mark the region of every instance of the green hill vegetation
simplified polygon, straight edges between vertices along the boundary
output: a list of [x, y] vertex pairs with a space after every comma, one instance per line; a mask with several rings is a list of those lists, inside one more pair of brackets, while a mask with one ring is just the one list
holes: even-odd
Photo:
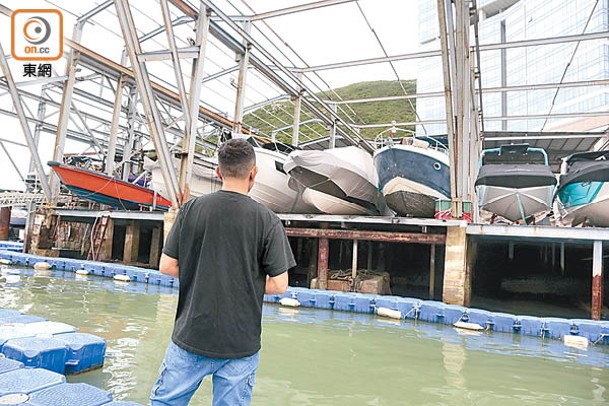
[[[347, 122], [357, 125], [390, 123], [395, 120], [397, 122], [411, 122], [416, 120], [414, 111], [416, 99], [404, 100], [359, 103], [347, 105], [339, 105], [338, 114]], [[275, 129], [290, 126], [285, 130], [278, 133], [276, 139], [290, 144], [291, 140], [294, 105], [288, 101], [271, 104], [260, 108], [244, 116], [244, 123], [252, 128], [258, 129], [259, 134], [270, 137]], [[348, 100], [405, 95], [398, 81], [373, 81], [371, 82], [360, 82], [343, 87], [317, 94], [322, 100], [337, 101], [341, 99]], [[300, 127], [300, 141], [326, 136], [330, 133], [326, 126], [314, 122]], [[359, 133], [368, 139], [373, 139], [386, 128], [366, 128]], [[408, 95], [416, 93], [416, 80], [406, 80], [401, 82]], [[303, 107], [301, 111], [301, 123], [315, 117]], [[415, 130], [414, 126], [405, 129]]]

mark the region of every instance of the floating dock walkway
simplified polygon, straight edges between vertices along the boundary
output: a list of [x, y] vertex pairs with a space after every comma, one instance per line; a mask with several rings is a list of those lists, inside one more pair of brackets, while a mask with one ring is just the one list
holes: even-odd
[[[479, 325], [482, 330], [555, 339], [563, 339], [571, 336], [583, 337], [595, 344], [609, 344], [609, 321], [595, 321], [587, 319], [568, 319], [549, 317], [537, 317], [494, 312], [434, 301], [403, 297], [322, 290], [290, 287], [284, 295], [265, 295], [265, 301], [269, 303], [281, 303], [282, 299], [292, 299], [297, 301], [297, 305], [305, 307], [370, 314], [375, 314], [381, 308], [399, 312], [399, 318], [452, 325], [460, 321]], [[54, 270], [75, 272], [79, 270], [89, 274], [117, 279], [116, 276], [128, 276], [120, 281], [130, 281], [177, 288], [178, 281], [159, 272], [130, 266], [72, 259], [44, 257], [8, 251], [0, 251], [0, 258], [6, 260], [15, 265], [32, 266], [37, 262], [44, 261], [49, 263]]]

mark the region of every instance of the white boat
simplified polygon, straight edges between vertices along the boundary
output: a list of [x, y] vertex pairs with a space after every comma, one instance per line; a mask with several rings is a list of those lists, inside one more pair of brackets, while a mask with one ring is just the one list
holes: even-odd
[[563, 160], [560, 179], [556, 195], [557, 199], [558, 213], [561, 223], [572, 226], [584, 224], [596, 226], [609, 227], [609, 150], [573, 154]]
[[312, 213], [316, 212], [313, 207], [304, 202], [299, 191], [291, 189], [288, 184], [289, 179], [283, 168], [287, 158], [286, 154], [277, 150], [277, 146], [275, 142], [274, 145], [266, 144], [262, 147], [254, 147], [256, 155], [256, 164], [258, 168], [258, 173], [255, 180], [254, 186], [250, 192], [250, 196], [255, 200], [277, 213]]
[[359, 215], [378, 215], [383, 212], [384, 204], [377, 188], [378, 180], [371, 156], [363, 150], [352, 146], [322, 150], [296, 150], [290, 153], [284, 166], [284, 170], [288, 173], [290, 179], [289, 184], [293, 190], [304, 190], [302, 196], [304, 201], [323, 213], [328, 214]]
[[[316, 212], [311, 206], [306, 204], [299, 195], [298, 191], [292, 190], [288, 185], [288, 177], [283, 168], [287, 155], [285, 151], [294, 150], [288, 145], [277, 143], [271, 143], [263, 144], [252, 139], [247, 140], [254, 145], [258, 170], [253, 189], [249, 192], [252, 198], [277, 213], [312, 213]], [[193, 173], [190, 186], [191, 190], [191, 196], [195, 197], [221, 190], [222, 183], [214, 171], [217, 166], [217, 157], [205, 159], [197, 159], [193, 167]], [[151, 188], [161, 195], [165, 195], [165, 186], [158, 162], [145, 158], [144, 168], [152, 173]], [[180, 162], [177, 158], [173, 158], [174, 167], [178, 170]]]
[[435, 211], [435, 202], [439, 199], [450, 200], [450, 184], [449, 159], [444, 145], [438, 141], [427, 137], [406, 137], [398, 144], [392, 143], [377, 150], [374, 155], [374, 164], [379, 177], [379, 187], [389, 207], [399, 215], [417, 217], [434, 217]]
[[[221, 181], [216, 175], [215, 170], [217, 163], [213, 157], [206, 159], [197, 159], [194, 164], [192, 178], [190, 185], [190, 196], [195, 197], [211, 193], [220, 190], [222, 185]], [[144, 156], [144, 169], [151, 173], [150, 187], [162, 196], [167, 196], [165, 184], [162, 175], [159, 162]], [[171, 158], [175, 169], [179, 172], [180, 160], [176, 158]]]
[[505, 145], [498, 148], [483, 151], [478, 176], [475, 183], [480, 209], [514, 222], [521, 220], [525, 223], [533, 216], [537, 217], [550, 210], [554, 191], [557, 181], [549, 166], [546, 152], [539, 148], [530, 148], [528, 144], [519, 144], [515, 145]]

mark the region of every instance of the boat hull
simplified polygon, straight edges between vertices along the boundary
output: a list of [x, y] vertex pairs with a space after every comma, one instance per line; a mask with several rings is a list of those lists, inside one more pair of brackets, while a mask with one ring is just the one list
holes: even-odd
[[609, 182], [584, 182], [580, 183], [572, 183], [560, 189], [557, 195], [558, 199], [558, 206], [562, 222], [567, 225], [575, 226], [585, 222], [590, 225], [605, 227], [609, 227]]
[[343, 147], [327, 150], [309, 150], [295, 151], [290, 154], [284, 167], [290, 178], [289, 185], [292, 190], [298, 191], [302, 190], [303, 200], [324, 214], [347, 215], [380, 215], [383, 202], [379, 201], [380, 196], [376, 185], [377, 181], [371, 157], [365, 152], [355, 147]]
[[497, 186], [481, 185], [476, 188], [479, 199], [479, 208], [502, 217], [513, 222], [533, 216], [550, 210], [554, 189], [554, 185], [537, 186], [525, 188], [512, 188]]
[[152, 190], [141, 187], [94, 172], [54, 162], [49, 162], [49, 164], [65, 186], [75, 195], [81, 198], [110, 206], [117, 209], [128, 210], [138, 210], [144, 207], [148, 208], [152, 207], [161, 210], [166, 210], [171, 206], [171, 202], [156, 192]]
[[432, 149], [428, 149], [407, 145], [394, 145], [382, 148], [374, 155], [374, 162], [379, 179], [379, 187], [386, 200], [388, 206], [398, 214], [403, 216], [422, 217], [434, 217], [436, 199], [450, 199], [450, 176], [447, 156], [443, 153]]
[[289, 179], [283, 168], [287, 156], [280, 152], [254, 147], [256, 155], [256, 164], [258, 168], [258, 173], [255, 180], [254, 186], [249, 194], [254, 200], [264, 205], [276, 213], [311, 213], [316, 211], [302, 199], [301, 193], [297, 190], [291, 189], [288, 184]]
[[[210, 159], [209, 161], [200, 162], [193, 165], [193, 171], [190, 184], [190, 196], [195, 197], [221, 190], [221, 181], [215, 173], [215, 167], [218, 165]], [[151, 173], [152, 177], [150, 184], [154, 190], [163, 195], [167, 195], [164, 181], [162, 175], [159, 162], [144, 158], [144, 168]], [[172, 162], [176, 171], [179, 171], [180, 160], [172, 157]]]

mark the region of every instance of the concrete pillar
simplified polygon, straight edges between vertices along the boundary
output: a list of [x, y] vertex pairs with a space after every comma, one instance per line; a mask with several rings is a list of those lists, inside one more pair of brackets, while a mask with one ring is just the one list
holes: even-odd
[[10, 220], [12, 207], [0, 207], [0, 240], [8, 240], [9, 236]]
[[160, 256], [161, 252], [161, 226], [156, 226], [152, 232], [151, 243], [149, 259], [149, 265], [155, 267], [159, 265]]
[[447, 227], [443, 290], [443, 295], [442, 299], [445, 303], [465, 306], [469, 306], [471, 291], [471, 284], [470, 271], [467, 262], [468, 257], [467, 252], [467, 244], [466, 227], [456, 226]]
[[594, 241], [593, 246], [592, 276], [592, 293], [591, 316], [592, 320], [600, 320], [601, 316], [603, 300], [603, 250], [602, 241]]
[[356, 285], [357, 270], [358, 260], [358, 240], [353, 240], [352, 253], [352, 275], [353, 291], [356, 291], [357, 286]]
[[164, 222], [163, 227], [164, 235], [163, 242], [166, 241], [166, 240], [176, 218], [178, 211], [177, 211], [170, 209], [168, 212], [164, 213]]
[[100, 261], [110, 261], [112, 258], [113, 241], [114, 233], [114, 222], [111, 218], [107, 218], [107, 223], [108, 221], [104, 235], [103, 241], [97, 259]]
[[124, 253], [123, 258], [124, 262], [128, 263], [132, 263], [137, 262], [138, 256], [140, 232], [140, 226], [137, 221], [131, 220], [126, 229], [125, 240]]
[[317, 275], [318, 281], [318, 285], [319, 289], [327, 289], [328, 281], [328, 272], [329, 250], [329, 240], [326, 238], [320, 238], [318, 241], [318, 262], [317, 260], [318, 271]]

